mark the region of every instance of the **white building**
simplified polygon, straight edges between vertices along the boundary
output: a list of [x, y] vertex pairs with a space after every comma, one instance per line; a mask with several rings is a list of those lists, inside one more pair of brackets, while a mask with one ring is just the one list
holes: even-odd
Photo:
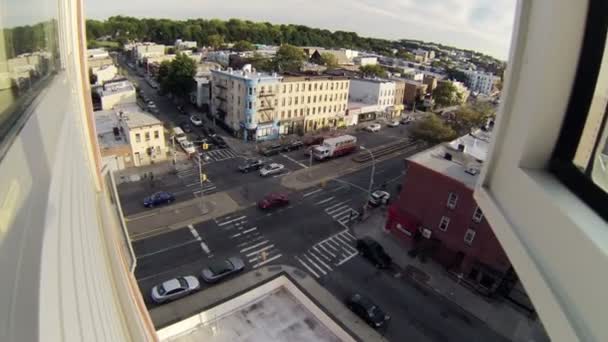
[[104, 83], [113, 79], [117, 76], [118, 70], [115, 65], [106, 65], [99, 67], [91, 67], [91, 73], [96, 76], [96, 80], [95, 85], [103, 85]]
[[139, 43], [133, 47], [133, 55], [138, 61], [142, 61], [146, 57], [150, 57], [161, 56], [165, 54], [166, 46], [161, 44], [147, 42], [145, 43]]
[[214, 62], [218, 63], [219, 64], [224, 67], [228, 67], [230, 59], [229, 60], [231, 52], [227, 51], [209, 51], [207, 55], [207, 61]]
[[374, 65], [378, 64], [378, 60], [377, 57], [367, 56], [362, 56], [358, 57], [355, 57], [353, 60], [355, 64], [356, 65], [363, 66], [370, 65]]
[[165, 141], [163, 123], [151, 114], [143, 111], [135, 104], [117, 106], [114, 110], [114, 114], [117, 117], [119, 130], [123, 131], [132, 152], [133, 166], [139, 166], [148, 165], [152, 163], [166, 160], [167, 153], [167, 149]]
[[131, 82], [126, 80], [119, 80], [121, 81], [107, 82], [105, 83], [99, 93], [101, 101], [101, 110], [108, 110], [119, 104], [136, 103], [136, 92], [135, 88]]
[[358, 102], [369, 104], [378, 105], [381, 111], [385, 110], [386, 108], [395, 104], [395, 82], [387, 80], [375, 79], [352, 79], [351, 81], [349, 93], [349, 101]]
[[177, 39], [174, 45], [177, 50], [188, 50], [197, 48], [197, 42], [195, 41], [184, 41], [180, 39]]
[[468, 78], [468, 85], [471, 91], [474, 92], [486, 95], [490, 95], [492, 93], [494, 85], [498, 78], [491, 73], [486, 73], [478, 71], [468, 70], [464, 71]]
[[109, 56], [109, 52], [104, 49], [100, 48], [96, 48], [94, 49], [88, 49], [87, 52], [87, 58], [89, 59], [104, 58], [108, 58]]

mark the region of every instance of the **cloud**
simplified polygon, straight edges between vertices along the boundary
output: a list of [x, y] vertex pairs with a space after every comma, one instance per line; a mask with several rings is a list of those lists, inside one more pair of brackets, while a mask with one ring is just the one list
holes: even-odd
[[104, 18], [115, 14], [152, 17], [166, 17], [175, 19], [196, 18], [238, 18], [260, 21], [300, 24], [321, 28], [354, 31], [363, 36], [393, 39], [405, 38], [432, 41], [488, 53], [500, 58], [507, 57], [514, 16], [515, 0], [330, 0], [258, 0], [254, 1], [238, 0], [227, 1], [207, 0], [175, 0], [170, 3], [157, 0], [134, 0], [127, 2], [120, 0], [84, 0], [88, 15], [97, 18]]

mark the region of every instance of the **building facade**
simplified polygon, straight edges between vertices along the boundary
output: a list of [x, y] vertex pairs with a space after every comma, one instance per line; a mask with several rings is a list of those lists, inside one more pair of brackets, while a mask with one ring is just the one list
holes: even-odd
[[478, 160], [484, 160], [488, 145], [487, 134], [477, 137], [466, 136], [448, 144], [419, 153], [406, 161], [406, 171], [399, 196], [390, 207], [385, 228], [404, 242], [410, 248], [410, 255], [418, 255], [422, 258], [430, 257], [467, 283], [483, 293], [490, 294], [497, 290], [504, 276], [512, 271], [511, 264], [481, 210], [477, 205], [473, 197], [474, 186], [481, 167]]
[[395, 83], [395, 105], [402, 105], [406, 102], [404, 102], [405, 88], [405, 81], [397, 79], [392, 79]]
[[408, 106], [412, 107], [415, 103], [423, 98], [427, 91], [427, 85], [423, 83], [418, 81], [408, 80], [404, 80], [404, 90], [403, 103]]
[[427, 87], [426, 91], [429, 93], [431, 93], [436, 89], [438, 81], [438, 78], [432, 75], [426, 74], [425, 73], [421, 81], [426, 85], [427, 85]]
[[167, 157], [167, 149], [165, 140], [163, 123], [151, 114], [143, 111], [136, 105], [127, 105], [117, 107], [114, 112], [117, 118], [118, 129], [123, 132], [131, 149], [133, 166], [144, 166], [159, 162], [165, 161]]
[[91, 74], [95, 76], [95, 85], [102, 85], [116, 77], [118, 73], [118, 69], [113, 65], [106, 65], [104, 66], [91, 68]]
[[470, 90], [470, 91], [486, 95], [491, 95], [493, 91], [496, 82], [498, 78], [490, 73], [486, 73], [478, 71], [468, 70], [463, 71], [467, 75], [468, 80], [467, 84]]
[[136, 103], [136, 92], [135, 88], [131, 82], [123, 79], [124, 80], [116, 81], [106, 82], [103, 86], [99, 93], [100, 98], [101, 102], [101, 110], [108, 110], [114, 108], [114, 106], [121, 104]]

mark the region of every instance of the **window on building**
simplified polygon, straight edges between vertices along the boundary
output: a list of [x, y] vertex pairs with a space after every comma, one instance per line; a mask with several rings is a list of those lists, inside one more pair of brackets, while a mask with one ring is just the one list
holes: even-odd
[[310, 103], [311, 101], [311, 96], [308, 96], [307, 101], [307, 103]]
[[156, 154], [159, 155], [161, 154], [161, 148], [160, 146], [156, 146]]
[[313, 98], [313, 103], [316, 103], [317, 98], [316, 94]]
[[289, 87], [289, 92], [291, 93], [293, 90], [293, 84], [290, 84]]
[[316, 82], [314, 85], [314, 90], [316, 91], [318, 87], [318, 85]]
[[441, 231], [447, 231], [448, 225], [449, 227], [450, 219], [450, 218], [445, 216], [442, 216], [438, 227]]
[[291, 110], [288, 110], [288, 118], [291, 118]]
[[309, 115], [310, 113], [310, 108], [306, 108], [306, 115]]
[[312, 113], [313, 115], [316, 114], [316, 109], [314, 106], [312, 109]]
[[282, 106], [285, 106], [286, 102], [286, 100], [284, 97], [282, 100]]
[[260, 91], [262, 93], [266, 92], [265, 91], [265, 86], [261, 86]]
[[456, 193], [450, 192], [448, 196], [447, 205], [448, 208], [451, 209], [455, 209], [457, 204], [458, 199], [458, 195]]
[[285, 111], [281, 111], [281, 119], [284, 119], [285, 117]]
[[327, 94], [325, 94], [324, 97], [324, 98], [325, 103], [328, 99]]
[[323, 90], [323, 83], [321, 83], [319, 87], [319, 90]]
[[476, 208], [474, 212], [472, 220], [477, 223], [481, 222], [483, 218], [483, 214], [481, 208], [477, 207]]
[[249, 95], [252, 95], [253, 93], [253, 88], [251, 87], [249, 87], [248, 90]]
[[282, 90], [283, 93], [287, 92], [286, 91], [286, 85], [283, 85]]
[[288, 100], [288, 105], [290, 105], [291, 107], [292, 103], [292, 99], [291, 96]]
[[248, 104], [248, 108], [251, 109], [253, 108], [253, 105], [251, 101], [249, 101]]
[[141, 143], [141, 137], [139, 133], [136, 133], [135, 136], [135, 141], [139, 143], [140, 141]]
[[308, 91], [311, 91], [312, 89], [312, 84], [309, 84], [308, 89]]
[[145, 141], [149, 141], [150, 139], [150, 133], [148, 132], [146, 132], [144, 133]]
[[154, 132], [154, 139], [159, 139], [159, 132], [160, 131], [156, 130]]
[[302, 109], [304, 108], [300, 109], [300, 116], [303, 116], [304, 114], [304, 109]]
[[274, 101], [274, 105], [277, 106], [278, 106], [278, 99], [275, 99]]
[[464, 242], [468, 245], [472, 245], [472, 243], [475, 237], [476, 233], [476, 231], [472, 229], [468, 228], [466, 232], [464, 238]]
[[327, 108], [325, 105], [323, 108], [323, 113], [326, 113], [327, 112]]
[[237, 98], [237, 102], [239, 106], [241, 104], [241, 100], [239, 95]]
[[295, 105], [298, 105], [298, 98], [296, 95], [295, 100]]

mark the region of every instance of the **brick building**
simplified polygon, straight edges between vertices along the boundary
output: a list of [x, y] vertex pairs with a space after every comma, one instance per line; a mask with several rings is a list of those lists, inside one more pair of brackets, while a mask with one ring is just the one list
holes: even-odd
[[473, 135], [467, 135], [447, 144], [424, 151], [409, 158], [406, 162], [406, 172], [399, 197], [390, 207], [385, 228], [404, 241], [410, 250], [410, 255], [417, 255], [423, 258], [430, 257], [456, 276], [461, 275], [462, 281], [487, 294], [493, 293], [514, 275], [510, 262], [473, 197], [474, 187], [489, 144], [489, 134], [483, 131], [479, 131]]

